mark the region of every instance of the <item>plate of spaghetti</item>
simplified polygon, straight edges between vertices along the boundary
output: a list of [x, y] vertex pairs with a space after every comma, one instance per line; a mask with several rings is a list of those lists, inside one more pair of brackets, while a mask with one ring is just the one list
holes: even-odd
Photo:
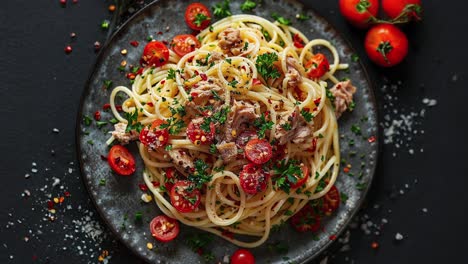
[[294, 1], [276, 1], [261, 4], [253, 1], [189, 2], [164, 0], [154, 2], [138, 12], [118, 29], [100, 54], [82, 98], [82, 107], [77, 124], [77, 143], [83, 178], [97, 209], [112, 231], [133, 251], [148, 262], [185, 263], [195, 261], [219, 262], [231, 257], [231, 263], [278, 263], [286, 261], [301, 263], [310, 260], [332, 243], [357, 211], [367, 192], [375, 169], [378, 150], [376, 109], [371, 88], [362, 65], [356, 60], [350, 47], [323, 18]]

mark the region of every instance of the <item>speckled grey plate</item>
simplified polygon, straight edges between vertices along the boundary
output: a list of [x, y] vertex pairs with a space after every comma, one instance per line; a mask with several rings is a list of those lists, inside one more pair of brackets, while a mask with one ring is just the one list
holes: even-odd
[[[187, 235], [201, 231], [182, 225], [180, 235], [173, 242], [164, 244], [154, 241], [148, 229], [148, 223], [159, 211], [154, 203], [148, 204], [143, 203], [140, 198], [142, 193], [137, 184], [144, 182], [141, 175], [144, 167], [140, 158], [137, 162], [137, 173], [130, 177], [121, 177], [111, 172], [106, 162], [101, 160], [100, 155], [106, 155], [108, 151], [105, 142], [109, 135], [102, 130], [111, 129], [110, 125], [100, 129], [94, 124], [87, 126], [82, 123], [82, 115], [90, 116], [108, 102], [110, 91], [103, 89], [103, 80], [112, 80], [114, 85], [129, 85], [128, 79], [117, 69], [122, 60], [136, 64], [145, 45], [146, 38], [151, 35], [158, 40], [170, 40], [174, 35], [191, 32], [185, 24], [183, 11], [187, 5], [187, 1], [162, 0], [154, 2], [138, 12], [118, 29], [99, 55], [82, 97], [81, 106], [77, 122], [77, 148], [83, 179], [96, 206], [102, 217], [118, 238], [139, 256], [150, 263], [190, 263], [203, 262], [202, 258], [190, 250], [185, 242]], [[358, 210], [370, 185], [375, 169], [378, 152], [378, 140], [372, 144], [367, 141], [368, 136], [377, 136], [377, 116], [374, 96], [365, 71], [360, 63], [350, 62], [353, 51], [349, 45], [328, 22], [310, 10], [306, 10], [298, 1], [269, 1], [256, 9], [255, 14], [269, 19], [272, 11], [292, 19], [294, 25], [310, 38], [326, 38], [337, 46], [341, 59], [350, 63], [350, 71], [341, 73], [340, 78], [349, 77], [359, 89], [355, 97], [356, 107], [353, 113], [347, 113], [339, 120], [341, 140], [342, 157], [352, 165], [351, 171], [355, 176], [345, 175], [342, 171], [336, 186], [350, 198], [342, 205], [336, 214], [324, 221], [324, 231], [320, 233], [316, 242], [311, 234], [299, 234], [286, 225], [278, 232], [273, 232], [265, 244], [252, 250], [259, 263], [280, 263], [287, 259], [295, 263], [302, 263], [312, 259], [331, 244], [330, 236], [339, 234]], [[220, 238], [216, 238], [209, 244], [209, 248], [215, 255], [217, 260], [222, 260], [223, 255], [230, 255], [237, 247]], [[289, 246], [289, 252], [281, 254], [269, 250], [269, 245], [279, 241]], [[304, 22], [299, 22], [294, 18], [297, 13], [305, 13], [312, 18]], [[239, 7], [241, 1], [231, 1], [231, 9], [234, 14], [241, 13]], [[357, 135], [350, 130], [354, 123], [361, 127], [362, 135]], [[135, 212], [143, 212], [143, 221], [135, 221]], [[111, 119], [111, 113], [102, 112], [102, 121]], [[155, 243], [155, 249], [149, 251], [146, 246], [147, 242]], [[135, 39], [141, 44], [136, 48], [128, 44]], [[131, 144], [130, 149], [138, 158], [135, 144]], [[127, 56], [121, 55], [120, 51], [125, 48], [129, 51]], [[214, 1], [201, 1], [210, 7]], [[105, 180], [105, 186], [100, 185], [101, 178]], [[170, 27], [170, 31], [166, 33], [166, 27]], [[353, 139], [355, 144], [349, 144]]]

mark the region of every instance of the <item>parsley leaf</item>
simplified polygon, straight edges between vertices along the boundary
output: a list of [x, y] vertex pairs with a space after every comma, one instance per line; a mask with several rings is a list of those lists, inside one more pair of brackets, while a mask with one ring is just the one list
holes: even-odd
[[176, 78], [176, 71], [173, 69], [169, 69], [168, 72], [166, 79], [169, 80], [175, 80]]
[[127, 125], [125, 132], [129, 132], [132, 130], [136, 130], [137, 132], [141, 132], [143, 125], [139, 122], [138, 121], [138, 108], [136, 108], [134, 112], [130, 113], [125, 112], [124, 117], [127, 121], [128, 122]]
[[167, 122], [160, 125], [160, 128], [163, 129], [167, 128], [170, 135], [178, 134], [180, 131], [185, 125], [184, 121], [173, 117], [167, 120]]
[[258, 72], [266, 79], [272, 78], [271, 79], [279, 78], [281, 75], [278, 70], [273, 64], [274, 62], [278, 61], [278, 55], [274, 52], [270, 53], [266, 53], [258, 56], [256, 62], [256, 66], [258, 70]]
[[266, 118], [264, 113], [262, 113], [261, 117], [256, 119], [254, 122], [254, 126], [259, 129], [257, 132], [258, 137], [260, 138], [264, 138], [266, 130], [271, 130], [274, 124], [272, 121], [266, 121]]
[[270, 16], [273, 18], [278, 22], [283, 25], [291, 25], [291, 21], [290, 20], [283, 17], [276, 13], [274, 13]]
[[283, 159], [278, 165], [274, 166], [274, 170], [276, 175], [273, 180], [277, 189], [280, 189], [289, 194], [290, 190], [290, 183], [294, 184], [297, 183], [298, 177], [303, 178], [304, 176], [301, 168], [297, 160], [290, 160], [287, 162]]
[[229, 0], [225, 0], [213, 6], [213, 13], [215, 17], [222, 18], [227, 17], [232, 15], [232, 13], [230, 9], [230, 2]]
[[205, 15], [201, 13], [197, 13], [193, 22], [199, 27], [201, 26], [204, 21], [209, 20], [211, 19]]
[[103, 82], [105, 89], [109, 89], [112, 85], [114, 83], [110, 80], [104, 80]]
[[297, 14], [296, 16], [297, 20], [301, 21], [305, 21], [311, 18], [310, 17], [310, 16], [303, 14]]
[[255, 2], [250, 0], [246, 0], [245, 2], [241, 4], [241, 7], [240, 7], [242, 11], [249, 11], [255, 8], [256, 7], [256, 3]]
[[301, 109], [301, 114], [307, 122], [311, 122], [314, 117], [313, 114], [308, 111], [307, 111], [303, 109], [302, 111]]
[[187, 179], [188, 180], [192, 182], [193, 182], [194, 186], [193, 187], [197, 189], [201, 189], [204, 185], [205, 184], [211, 181], [212, 177], [212, 175], [211, 175], [206, 172], [209, 167], [203, 160], [199, 159], [197, 159], [194, 163], [195, 167], [195, 171], [194, 173], [189, 175]]

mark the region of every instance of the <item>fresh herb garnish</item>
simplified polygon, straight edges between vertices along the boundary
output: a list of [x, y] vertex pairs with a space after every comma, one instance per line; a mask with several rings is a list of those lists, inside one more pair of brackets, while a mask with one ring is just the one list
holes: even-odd
[[276, 13], [272, 13], [271, 17], [275, 19], [278, 22], [283, 25], [291, 25], [291, 21], [290, 20], [283, 17]]
[[101, 128], [107, 124], [109, 123], [105, 121], [96, 121], [96, 124], [99, 130]]
[[292, 128], [291, 124], [289, 123], [285, 123], [281, 125], [281, 128], [285, 129], [287, 131], [291, 130]]
[[110, 80], [104, 80], [103, 82], [105, 90], [106, 89], [108, 89], [112, 86], [113, 82]]
[[83, 121], [84, 125], [89, 126], [90, 126], [93, 120], [92, 118], [86, 115], [83, 115]]
[[351, 127], [351, 131], [356, 135], [361, 135], [361, 128], [357, 125], [353, 124]]
[[238, 83], [238, 81], [234, 79], [233, 81], [229, 82], [229, 86], [234, 87], [232, 88], [236, 88], [236, 86]]
[[175, 80], [176, 78], [176, 71], [173, 69], [169, 69], [167, 73], [167, 75], [166, 79], [169, 80]]
[[113, 118], [109, 120], [109, 123], [113, 124], [117, 124], [119, 121], [115, 118]]
[[142, 219], [143, 213], [140, 211], [139, 211], [135, 213], [135, 221], [141, 221]]
[[130, 113], [125, 112], [124, 118], [128, 121], [127, 126], [125, 132], [129, 132], [133, 130], [138, 131], [136, 132], [141, 132], [143, 125], [139, 122], [137, 121], [138, 117], [138, 107], [137, 109], [136, 107], [134, 112]]
[[204, 21], [209, 20], [209, 18], [205, 15], [201, 13], [197, 13], [193, 22], [199, 27], [201, 26]]
[[340, 195], [340, 199], [343, 204], [347, 204], [346, 203], [349, 197], [348, 196], [348, 195], [343, 192], [341, 192]]
[[286, 254], [289, 250], [289, 248], [287, 244], [279, 242], [274, 242], [276, 243], [269, 243], [268, 245], [268, 249], [273, 252], [279, 254]]
[[166, 151], [169, 151], [173, 149], [173, 146], [171, 145], [167, 145], [165, 148]]
[[348, 109], [348, 110], [352, 112], [355, 108], [356, 106], [356, 105], [355, 101], [353, 101], [349, 104]]
[[311, 18], [310, 17], [310, 16], [303, 14], [297, 14], [296, 16], [297, 20], [301, 21], [305, 21]]
[[265, 137], [265, 133], [267, 130], [271, 130], [274, 124], [272, 121], [266, 121], [266, 118], [264, 113], [262, 113], [261, 117], [254, 120], [254, 126], [259, 129], [257, 132], [257, 134], [259, 138], [263, 138]]
[[354, 63], [355, 62], [359, 61], [359, 56], [357, 54], [353, 54], [351, 55], [351, 59]]
[[211, 144], [210, 147], [209, 152], [212, 154], [216, 154], [217, 150], [216, 145], [215, 144]]
[[281, 75], [278, 70], [274, 65], [273, 63], [277, 61], [278, 61], [278, 55], [274, 52], [270, 53], [265, 53], [261, 55], [258, 56], [256, 62], [256, 66], [259, 73], [266, 79], [272, 79], [279, 78]]
[[201, 189], [204, 185], [205, 184], [211, 181], [212, 177], [212, 175], [208, 174], [206, 170], [210, 167], [203, 161], [204, 160], [198, 159], [194, 162], [195, 167], [195, 171], [194, 173], [189, 175], [187, 179], [193, 183], [193, 187], [197, 189]]
[[255, 2], [250, 0], [246, 0], [245, 2], [241, 4], [241, 7], [240, 7], [242, 11], [250, 11], [256, 7], [256, 3]]
[[303, 173], [300, 166], [298, 164], [300, 163], [296, 160], [290, 160], [287, 162], [283, 159], [279, 164], [273, 167], [275, 174], [274, 182], [277, 189], [280, 189], [289, 194], [291, 188], [290, 184], [294, 184], [297, 183], [298, 177], [303, 179]]
[[227, 17], [232, 15], [230, 8], [230, 2], [229, 0], [225, 0], [221, 2], [217, 4], [216, 3], [214, 7], [213, 5], [213, 13], [215, 17], [222, 18]]
[[326, 94], [327, 98], [331, 101], [330, 102], [334, 103], [335, 99], [335, 98], [332, 92], [328, 89], [326, 89]]
[[313, 114], [308, 111], [307, 111], [303, 109], [301, 110], [301, 114], [307, 122], [311, 122], [314, 117]]
[[211, 92], [213, 95], [214, 99], [219, 101], [223, 99], [219, 96], [219, 95], [215, 90], [211, 90]]
[[163, 129], [167, 128], [169, 133], [169, 134], [174, 135], [179, 133], [184, 126], [185, 128], [185, 124], [183, 120], [177, 119], [173, 117], [172, 117], [165, 121], [167, 122], [160, 125], [160, 128]]
[[106, 180], [104, 179], [100, 179], [99, 184], [101, 186], [105, 186], [106, 184]]

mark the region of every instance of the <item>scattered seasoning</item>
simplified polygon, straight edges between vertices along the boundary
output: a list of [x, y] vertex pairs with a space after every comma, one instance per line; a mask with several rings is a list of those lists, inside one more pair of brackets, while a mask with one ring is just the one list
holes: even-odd
[[379, 246], [380, 245], [376, 242], [372, 242], [371, 244], [371, 248], [373, 249], [377, 249]]
[[101, 120], [101, 115], [100, 111], [96, 111], [93, 116], [95, 117], [93, 118], [97, 121]]
[[94, 47], [95, 51], [99, 51], [101, 47], [101, 43], [99, 41], [95, 41], [94, 43]]
[[109, 5], [108, 9], [110, 12], [114, 12], [116, 10], [116, 6], [112, 4], [113, 5]]
[[153, 244], [150, 242], [147, 243], [147, 248], [150, 250], [154, 249], [153, 248]]
[[75, 38], [76, 37], [76, 33], [75, 32], [71, 32], [70, 34], [70, 38]]
[[100, 179], [99, 184], [101, 186], [105, 186], [106, 184], [106, 180], [104, 179]]
[[59, 0], [59, 3], [63, 6], [61, 7], [65, 7], [66, 3], [66, 0]]
[[64, 50], [66, 54], [70, 54], [72, 51], [72, 47], [69, 45], [67, 45], [64, 49]]
[[109, 28], [110, 22], [109, 20], [104, 20], [101, 24], [101, 28], [105, 30], [107, 30]]
[[330, 234], [329, 239], [333, 241], [336, 240], [337, 236], [334, 234], [332, 235], [331, 236]]
[[404, 239], [404, 236], [400, 233], [396, 233], [395, 238], [397, 241], [400, 241]]
[[123, 55], [126, 55], [128, 51], [126, 50], [128, 49], [122, 49], [120, 53]]
[[139, 42], [137, 41], [131, 41], [130, 44], [131, 45], [134, 47], [138, 47], [139, 46]]
[[372, 136], [368, 138], [368, 142], [370, 143], [374, 143], [376, 141], [376, 137], [374, 136]]

